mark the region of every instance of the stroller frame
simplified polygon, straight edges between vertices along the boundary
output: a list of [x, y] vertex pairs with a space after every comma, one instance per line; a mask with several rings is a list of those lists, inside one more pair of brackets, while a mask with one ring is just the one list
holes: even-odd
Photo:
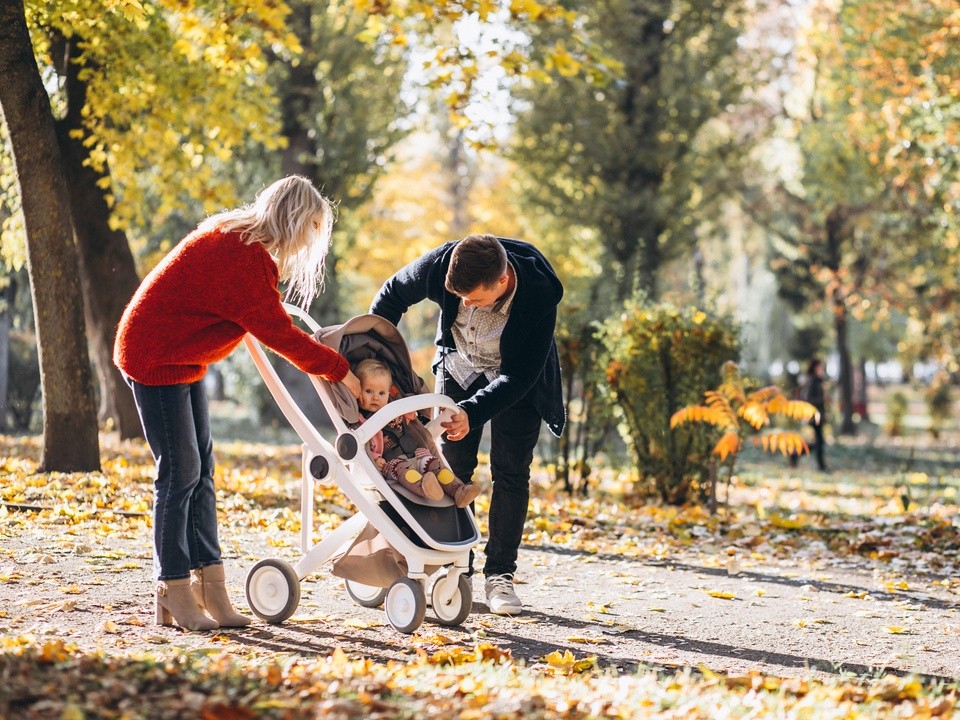
[[[441, 422], [459, 410], [454, 401], [445, 395], [426, 393], [393, 400], [355, 428], [349, 428], [337, 409], [330, 384], [317, 376], [308, 375], [338, 435], [333, 445], [319, 433], [287, 390], [258, 340], [248, 333], [243, 340], [264, 382], [285, 417], [301, 439], [301, 558], [293, 565], [277, 557], [259, 561], [247, 574], [246, 593], [249, 606], [258, 617], [275, 625], [292, 616], [300, 600], [300, 581], [343, 550], [370, 522], [393, 549], [403, 556], [408, 566], [407, 576], [399, 579], [386, 589], [345, 579], [347, 592], [356, 603], [369, 608], [384, 604], [388, 622], [399, 631], [411, 634], [425, 619], [427, 581], [437, 569], [447, 568], [433, 584], [430, 596], [436, 620], [445, 625], [458, 625], [468, 616], [472, 605], [472, 585], [467, 575], [470, 553], [480, 536], [470, 508], [457, 509], [448, 497], [438, 502], [406, 495], [419, 505], [438, 509], [432, 512], [459, 512], [468, 530], [454, 541], [440, 541], [430, 535], [400, 496], [407, 493], [389, 486], [365, 450], [367, 442], [390, 421], [407, 413], [435, 409], [435, 417], [425, 425], [435, 441], [443, 431]], [[336, 484], [359, 511], [313, 546], [314, 485], [318, 481]], [[315, 333], [321, 329], [313, 318], [296, 306], [284, 304], [286, 311]], [[417, 537], [412, 540], [386, 512], [389, 507]]]

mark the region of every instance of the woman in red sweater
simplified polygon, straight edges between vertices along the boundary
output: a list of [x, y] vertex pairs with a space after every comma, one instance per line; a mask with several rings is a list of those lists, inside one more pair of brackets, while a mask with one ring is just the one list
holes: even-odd
[[228, 356], [248, 332], [305, 372], [343, 383], [357, 397], [361, 387], [344, 358], [295, 326], [283, 307], [277, 283], [287, 280], [287, 295], [306, 308], [317, 293], [333, 225], [333, 208], [305, 177], [291, 176], [275, 182], [260, 193], [253, 204], [211, 216], [174, 248], [146, 277], [123, 314], [115, 341], [114, 360], [133, 390], [145, 434], [157, 466], [154, 505], [154, 561], [157, 623], [178, 625], [194, 631], [248, 625], [251, 620], [235, 611], [227, 595], [217, 529], [213, 455], [207, 398], [202, 380], [209, 365]]

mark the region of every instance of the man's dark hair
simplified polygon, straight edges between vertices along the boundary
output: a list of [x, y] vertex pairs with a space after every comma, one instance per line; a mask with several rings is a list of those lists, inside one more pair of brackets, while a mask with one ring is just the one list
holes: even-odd
[[497, 238], [490, 234], [469, 235], [459, 241], [453, 250], [444, 285], [448, 291], [457, 295], [466, 295], [481, 286], [491, 288], [506, 271], [507, 265], [506, 251]]

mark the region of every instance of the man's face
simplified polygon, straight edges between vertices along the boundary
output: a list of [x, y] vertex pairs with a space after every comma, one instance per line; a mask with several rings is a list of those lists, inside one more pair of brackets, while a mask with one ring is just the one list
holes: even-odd
[[361, 381], [361, 388], [360, 407], [365, 410], [374, 412], [385, 406], [389, 401], [389, 397], [391, 381], [390, 377], [386, 375], [375, 375], [373, 376], [368, 376]]
[[459, 296], [463, 302], [464, 306], [469, 307], [485, 308], [490, 306], [497, 302], [504, 294], [508, 288], [509, 275], [505, 273], [491, 286], [479, 286], [470, 292]]

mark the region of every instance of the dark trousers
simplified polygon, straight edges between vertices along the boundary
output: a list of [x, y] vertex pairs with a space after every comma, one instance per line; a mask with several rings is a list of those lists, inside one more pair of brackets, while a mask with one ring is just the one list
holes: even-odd
[[826, 469], [824, 450], [825, 446], [823, 424], [822, 422], [811, 423], [815, 437], [813, 446], [811, 450], [815, 455], [818, 468], [822, 471]]
[[[487, 576], [515, 572], [519, 546], [521, 542], [529, 501], [530, 468], [540, 432], [541, 417], [530, 401], [524, 398], [491, 419], [491, 442], [490, 459], [492, 482], [492, 492], [488, 520], [488, 540], [485, 548], [486, 562], [483, 572]], [[478, 452], [483, 430], [483, 425], [472, 428], [462, 440], [454, 441], [443, 438], [441, 448], [455, 475], [464, 482], [470, 482], [478, 463]], [[465, 390], [447, 375], [443, 381], [443, 392], [457, 402], [468, 398], [487, 385], [486, 377], [481, 377]]]
[[189, 577], [189, 570], [222, 563], [218, 538], [215, 491], [213, 478], [214, 464], [207, 395], [202, 381], [190, 384], [149, 386], [127, 379], [132, 389], [146, 438], [157, 466], [157, 476], [154, 487], [154, 569], [157, 580], [171, 580]]
[[[814, 441], [810, 448], [810, 452], [815, 456], [818, 468], [821, 470], [826, 470], [825, 455], [825, 446], [823, 424], [822, 422], [817, 423], [809, 422], [814, 432]], [[791, 467], [796, 467], [800, 456], [796, 454], [789, 454], [789, 463]]]

